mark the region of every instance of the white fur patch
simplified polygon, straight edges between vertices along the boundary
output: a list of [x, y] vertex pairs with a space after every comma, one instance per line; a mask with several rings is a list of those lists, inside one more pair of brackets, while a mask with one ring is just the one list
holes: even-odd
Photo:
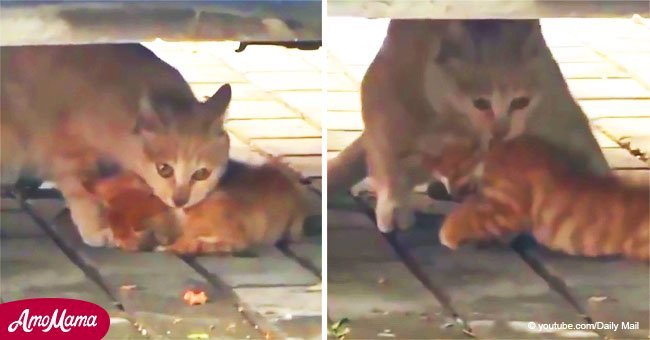
[[198, 239], [198, 240], [205, 243], [218, 243], [220, 238], [212, 236], [211, 237], [205, 236], [200, 236], [196, 238]]
[[179, 223], [184, 224], [187, 218], [187, 215], [183, 208], [176, 208], [173, 210], [176, 218]]

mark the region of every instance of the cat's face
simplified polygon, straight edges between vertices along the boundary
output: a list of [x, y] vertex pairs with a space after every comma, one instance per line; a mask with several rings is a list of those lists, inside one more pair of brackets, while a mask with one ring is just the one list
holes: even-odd
[[439, 40], [433, 41], [425, 70], [425, 83], [426, 93], [435, 110], [445, 113], [464, 114], [478, 130], [492, 138], [508, 139], [523, 133], [528, 116], [539, 102], [541, 93], [537, 74], [544, 71], [540, 56], [543, 40], [537, 21], [477, 20], [463, 22], [449, 21], [440, 34]]
[[169, 98], [153, 98], [150, 103], [146, 102], [141, 103], [139, 122], [135, 132], [142, 140], [145, 158], [142, 165], [137, 171], [163, 202], [171, 207], [182, 208], [191, 206], [202, 200], [217, 184], [227, 165], [229, 154], [229, 138], [223, 127], [225, 113], [231, 98], [231, 90], [229, 85], [224, 85], [209, 99], [203, 103], [176, 103]]

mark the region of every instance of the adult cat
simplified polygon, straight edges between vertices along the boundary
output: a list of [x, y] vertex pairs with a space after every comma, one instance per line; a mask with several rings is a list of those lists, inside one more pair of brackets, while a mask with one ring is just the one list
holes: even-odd
[[371, 178], [378, 195], [376, 214], [379, 229], [387, 233], [395, 227], [406, 228], [413, 222], [408, 199], [413, 186], [430, 180], [430, 173], [422, 169], [406, 169], [400, 166], [399, 158], [414, 151], [421, 143], [423, 136], [430, 138], [430, 131], [452, 128], [479, 136], [485, 149], [492, 138], [509, 139], [522, 134], [535, 135], [556, 146], [571, 156], [574, 166], [592, 174], [608, 174], [608, 165], [589, 127], [587, 119], [569, 92], [558, 66], [545, 43], [538, 20], [392, 20], [381, 48], [365, 74], [361, 87], [362, 112], [365, 128], [363, 135], [328, 163], [328, 191], [333, 192], [347, 188], [367, 175]]
[[156, 195], [167, 205], [178, 208], [191, 206], [202, 200], [217, 184], [228, 160], [229, 139], [223, 128], [225, 113], [231, 99], [230, 85], [223, 85], [213, 96], [203, 103], [197, 101], [188, 84], [178, 71], [140, 44], [104, 44], [98, 45], [9, 47], [1, 48], [1, 139], [2, 145], [1, 166], [3, 183], [14, 183], [22, 171], [29, 168], [45, 179], [54, 181], [65, 197], [73, 219], [85, 243], [93, 246], [112, 245], [113, 236], [102, 213], [100, 202], [83, 187], [82, 182], [96, 175], [97, 161], [104, 158], [135, 173], [146, 181]]

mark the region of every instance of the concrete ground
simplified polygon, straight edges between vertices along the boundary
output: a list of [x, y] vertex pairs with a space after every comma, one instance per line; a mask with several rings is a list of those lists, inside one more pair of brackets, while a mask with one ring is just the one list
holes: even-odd
[[[111, 326], [106, 339], [199, 339], [294, 338], [315, 339], [321, 337], [321, 230], [283, 250], [273, 247], [255, 249], [245, 256], [231, 257], [204, 256], [188, 259], [164, 253], [129, 253], [114, 249], [91, 248], [81, 244], [61, 200], [29, 200], [31, 215], [15, 201], [3, 199], [0, 229], [0, 293], [2, 301], [39, 297], [66, 297], [86, 300], [104, 307], [111, 315]], [[322, 104], [320, 51], [301, 51], [269, 46], [251, 46], [241, 53], [235, 53], [235, 43], [167, 43], [159, 41], [145, 44], [155, 53], [180, 71], [190, 84], [199, 99], [212, 94], [225, 82], [232, 84], [234, 98], [226, 125], [231, 136], [232, 158], [254, 163], [262, 161], [269, 155], [284, 156], [286, 161], [320, 190], [321, 166], [321, 111]], [[201, 306], [187, 306], [182, 299], [184, 290], [198, 288], [207, 291], [208, 303]]]
[[[574, 95], [590, 119], [595, 134], [611, 166], [622, 176], [633, 177], [644, 184], [650, 181], [650, 21], [634, 19], [543, 19], [542, 24], [545, 37]], [[453, 253], [438, 244], [436, 227], [441, 217], [427, 216], [405, 235], [406, 243], [427, 274], [450, 294], [453, 307], [469, 322], [477, 338], [515, 339], [592, 338], [599, 336], [593, 329], [580, 329], [585, 323], [562, 297], [552, 291], [512, 250], [497, 247], [477, 248], [467, 247]], [[341, 208], [328, 210], [328, 315], [333, 322], [348, 318], [349, 322], [336, 330], [350, 339], [390, 338], [403, 339], [467, 338], [433, 297], [406, 268], [378, 233], [370, 220], [358, 210]], [[564, 280], [578, 300], [595, 320], [601, 322], [600, 334], [620, 339], [648, 339], [650, 326], [650, 272], [647, 264], [616, 260], [598, 260], [544, 253], [544, 266]], [[385, 19], [331, 18], [327, 22], [328, 54], [327, 141], [328, 157], [333, 157], [360, 134], [363, 124], [360, 114], [359, 85], [384, 36], [387, 23]], [[622, 322], [639, 323], [638, 329], [621, 329]], [[418, 188], [415, 195], [420, 203], [429, 200], [421, 194], [424, 188]], [[359, 185], [357, 191], [367, 190], [369, 186]], [[618, 325], [618, 330], [604, 328], [609, 325]], [[562, 323], [570, 324], [574, 329], [563, 328]]]

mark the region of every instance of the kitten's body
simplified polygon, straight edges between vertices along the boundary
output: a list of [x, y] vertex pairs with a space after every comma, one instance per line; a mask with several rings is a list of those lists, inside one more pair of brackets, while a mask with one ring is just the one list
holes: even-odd
[[650, 258], [650, 185], [633, 185], [618, 178], [579, 174], [573, 172], [562, 158], [557, 157], [557, 150], [540, 139], [529, 137], [520, 137], [496, 146], [489, 152], [484, 164], [480, 191], [462, 204], [448, 216], [440, 232], [440, 241], [451, 249], [466, 241], [492, 239], [503, 235], [531, 231], [538, 241], [549, 248], [576, 255], [594, 256], [623, 255], [630, 258], [646, 260]]
[[[1, 51], [1, 77], [2, 183], [14, 183], [21, 171], [29, 168], [48, 180], [53, 180], [62, 192], [70, 208], [72, 217], [86, 243], [97, 246], [112, 243], [112, 236], [97, 203], [81, 183], [96, 176], [97, 158], [107, 159], [141, 176], [167, 205], [191, 205], [201, 200], [216, 184], [228, 155], [228, 138], [222, 131], [223, 117], [230, 98], [230, 88], [225, 86], [205, 103], [199, 103], [181, 74], [142, 46], [134, 44], [102, 45], [3, 47]], [[191, 182], [192, 170], [207, 167], [212, 173], [206, 180]], [[167, 163], [176, 170], [173, 177], [163, 178], [156, 169]]]
[[[232, 161], [219, 187], [199, 203], [184, 210], [181, 217], [170, 223], [169, 214], [174, 214], [173, 208], [166, 207], [144, 187], [138, 184], [140, 180], [132, 173], [125, 173], [113, 178], [101, 180], [95, 186], [100, 195], [112, 194], [112, 196], [103, 196], [108, 208], [108, 216], [122, 216], [112, 220], [120, 222], [126, 219], [130, 221], [129, 228], [135, 231], [128, 234], [132, 237], [126, 242], [120, 242], [121, 245], [144, 245], [148, 240], [140, 238], [148, 235], [141, 232], [146, 229], [153, 232], [158, 240], [172, 241], [167, 249], [176, 253], [189, 254], [238, 251], [257, 244], [272, 244], [284, 239], [295, 240], [301, 236], [304, 218], [320, 213], [320, 202], [298, 182], [298, 175], [291, 173], [289, 168], [277, 160], [272, 160], [260, 166], [252, 166]], [[118, 230], [124, 230], [125, 223], [110, 226]], [[125, 236], [128, 233], [116, 233]]]
[[277, 159], [273, 159], [259, 166], [242, 166], [224, 179], [223, 183], [201, 203], [186, 210], [187, 217], [182, 229], [182, 236], [168, 248], [172, 251], [185, 254], [213, 252], [228, 252], [242, 250], [252, 245], [263, 244], [274, 244], [281, 240], [296, 241], [302, 236], [304, 220], [309, 216], [320, 214], [321, 208], [320, 199], [299, 182], [300, 176]]
[[[481, 140], [483, 149], [492, 137], [511, 138], [523, 133], [538, 136], [555, 145], [563, 145], [566, 152], [573, 155], [577, 166], [584, 166], [586, 171], [599, 174], [608, 173], [608, 166], [591, 132], [586, 118], [571, 96], [557, 66], [544, 42], [538, 21], [506, 21], [392, 20], [383, 45], [367, 71], [361, 86], [362, 111], [365, 127], [362, 136], [328, 163], [328, 191], [332, 192], [347, 188], [369, 173], [378, 195], [377, 212], [378, 226], [383, 231], [389, 231], [396, 225], [403, 228], [410, 224], [408, 197], [414, 185], [431, 179], [425, 170], [402, 169], [398, 166], [400, 155], [413, 152], [425, 135], [435, 145], [435, 139], [430, 139], [430, 130], [443, 130], [448, 126], [463, 127]], [[488, 98], [492, 107], [482, 111], [474, 107], [474, 98]], [[510, 110], [514, 100], [523, 96], [530, 101], [522, 109]]]

